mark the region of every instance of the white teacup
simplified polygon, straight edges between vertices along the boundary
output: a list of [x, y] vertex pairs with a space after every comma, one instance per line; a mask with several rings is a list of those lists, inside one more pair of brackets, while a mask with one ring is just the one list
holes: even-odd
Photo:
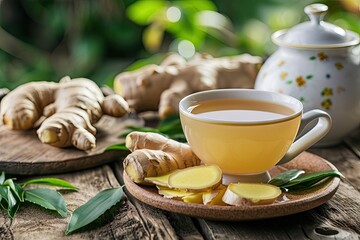
[[[185, 97], [179, 102], [180, 119], [186, 138], [194, 153], [206, 164], [217, 164], [222, 170], [224, 175], [223, 180], [224, 185], [235, 181], [265, 182], [271, 178], [267, 171], [277, 164], [285, 163], [289, 161], [324, 137], [331, 127], [331, 118], [326, 112], [319, 110], [312, 110], [303, 114], [303, 106], [300, 101], [292, 97], [278, 93], [248, 89], [220, 89], [195, 93]], [[317, 124], [306, 133], [294, 142], [297, 134], [301, 132], [307, 124], [318, 119]]]

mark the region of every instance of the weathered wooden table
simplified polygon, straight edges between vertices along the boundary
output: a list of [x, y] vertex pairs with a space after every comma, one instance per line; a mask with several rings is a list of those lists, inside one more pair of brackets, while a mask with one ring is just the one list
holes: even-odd
[[61, 218], [56, 214], [31, 205], [21, 208], [13, 220], [9, 219], [4, 211], [0, 211], [0, 239], [140, 239], [360, 239], [360, 130], [339, 146], [308, 150], [326, 159], [332, 163], [345, 175], [346, 179], [342, 181], [336, 193], [330, 201], [312, 210], [288, 216], [262, 220], [235, 222], [220, 222], [203, 220], [160, 210], [142, 203], [128, 195], [102, 225], [91, 226], [85, 230], [68, 236], [64, 235], [65, 229], [70, 217], [70, 213], [100, 191], [107, 188], [123, 185], [121, 159], [116, 162], [91, 169], [64, 174], [51, 175], [51, 177], [57, 177], [65, 179], [81, 189], [77, 192], [62, 192], [68, 206], [68, 218]]

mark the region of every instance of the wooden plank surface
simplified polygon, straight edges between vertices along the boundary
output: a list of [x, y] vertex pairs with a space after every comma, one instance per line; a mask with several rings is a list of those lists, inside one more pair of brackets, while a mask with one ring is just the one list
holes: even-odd
[[105, 148], [110, 145], [118, 143], [125, 140], [119, 138], [120, 133], [129, 125], [137, 125], [142, 124], [137, 120], [126, 118], [118, 119], [105, 116], [96, 124], [97, 130], [96, 138], [97, 140], [97, 146], [93, 151], [86, 152], [73, 148], [58, 148], [45, 144], [41, 143], [36, 134], [36, 130], [22, 131], [13, 131], [9, 130], [3, 125], [0, 126], [0, 171], [4, 171], [8, 174], [25, 175], [59, 173], [78, 170], [96, 166], [112, 161], [123, 152], [115, 151], [110, 151], [104, 152]]

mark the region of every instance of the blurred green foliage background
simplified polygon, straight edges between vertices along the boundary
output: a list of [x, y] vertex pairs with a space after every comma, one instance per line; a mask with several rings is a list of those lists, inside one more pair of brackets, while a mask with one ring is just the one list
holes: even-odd
[[10, 0], [0, 0], [0, 87], [12, 88], [29, 81], [56, 81], [65, 75], [76, 77], [87, 77], [96, 81], [99, 85], [112, 83], [115, 75], [125, 70], [130, 70], [151, 62], [158, 62], [167, 51], [176, 51], [189, 58], [196, 52], [206, 52], [216, 56], [233, 55], [243, 53], [248, 53], [265, 57], [272, 53], [277, 47], [271, 43], [270, 36], [274, 31], [292, 26], [308, 19], [302, 9], [307, 5], [315, 2], [326, 3], [330, 8], [325, 20], [345, 28], [360, 33], [360, 0], [252, 0], [235, 1], [231, 0], [179, 0], [175, 1], [159, 0]]

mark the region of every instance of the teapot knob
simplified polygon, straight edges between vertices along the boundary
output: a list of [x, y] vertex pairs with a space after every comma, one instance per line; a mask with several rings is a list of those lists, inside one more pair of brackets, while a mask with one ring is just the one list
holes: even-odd
[[308, 15], [310, 19], [312, 24], [318, 25], [323, 19], [323, 18], [327, 12], [328, 8], [328, 6], [323, 4], [313, 4], [306, 6], [304, 10], [307, 15]]

